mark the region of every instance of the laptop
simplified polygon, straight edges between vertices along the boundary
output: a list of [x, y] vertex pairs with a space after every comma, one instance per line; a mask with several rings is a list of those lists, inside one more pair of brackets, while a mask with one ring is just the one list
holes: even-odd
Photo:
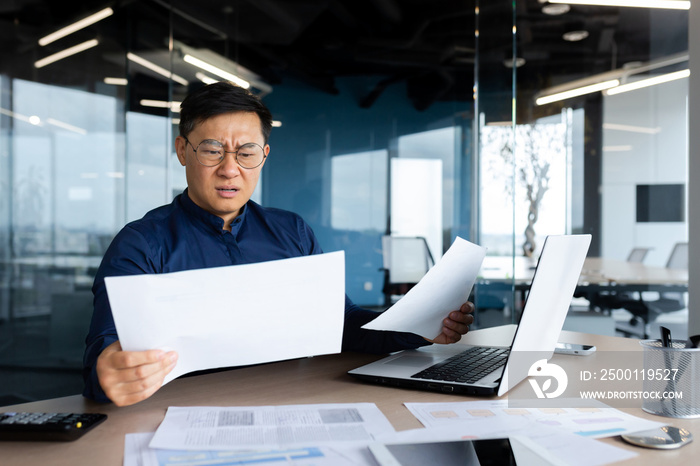
[[472, 395], [502, 395], [526, 378], [531, 365], [538, 360], [551, 358], [564, 323], [591, 241], [591, 235], [563, 235], [546, 237], [521, 317], [510, 347], [471, 346], [462, 344], [444, 345], [433, 345], [412, 350], [400, 351], [370, 364], [351, 370], [349, 374], [367, 382], [432, 391]]

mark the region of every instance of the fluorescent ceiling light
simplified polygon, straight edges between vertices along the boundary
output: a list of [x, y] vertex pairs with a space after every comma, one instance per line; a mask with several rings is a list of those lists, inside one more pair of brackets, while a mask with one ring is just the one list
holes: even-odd
[[633, 148], [632, 145], [620, 145], [616, 146], [604, 146], [603, 149], [604, 152], [621, 152], [632, 151]]
[[672, 0], [549, 0], [549, 3], [566, 4], [601, 6], [635, 7], [644, 8], [671, 9], [688, 10], [690, 7], [690, 1]]
[[106, 77], [104, 78], [104, 82], [105, 84], [114, 85], [120, 85], [125, 86], [128, 84], [128, 80], [126, 78], [110, 77]]
[[689, 69], [666, 74], [659, 76], [638, 81], [621, 85], [606, 91], [606, 95], [613, 95], [638, 89], [671, 81], [689, 77], [690, 73]]
[[78, 53], [94, 47], [98, 45], [98, 39], [93, 39], [82, 43], [68, 48], [54, 54], [48, 56], [35, 62], [34, 66], [37, 68], [41, 68], [45, 66]]
[[139, 103], [141, 106], [159, 108], [170, 108], [174, 112], [180, 113], [180, 109], [181, 101], [172, 101], [172, 102], [156, 100], [146, 99], [142, 99]]
[[37, 116], [28, 116], [21, 114], [2, 108], [0, 108], [0, 113], [16, 119], [22, 121], [36, 125], [41, 126], [41, 119]]
[[58, 30], [38, 40], [39, 45], [44, 46], [49, 44], [59, 39], [95, 23], [110, 16], [114, 13], [111, 8], [107, 8]]
[[637, 126], [624, 124], [610, 123], [604, 123], [603, 126], [604, 129], [613, 130], [624, 131], [645, 134], [657, 134], [662, 130], [658, 127], [653, 128], [649, 127]]
[[212, 65], [197, 58], [189, 54], [185, 54], [183, 58], [184, 61], [202, 69], [234, 83], [246, 89], [250, 88], [250, 83], [235, 75]]
[[574, 97], [605, 90], [619, 85], [619, 80], [615, 79], [577, 88], [553, 94], [540, 97], [535, 100], [536, 105], [542, 105]]
[[87, 135], [87, 130], [70, 124], [62, 121], [51, 118], [47, 118], [46, 122], [54, 126], [73, 132], [83, 135]]
[[512, 121], [494, 121], [486, 123], [486, 126], [497, 126], [508, 127], [513, 125]]
[[273, 120], [271, 126], [274, 127], [280, 127], [282, 126], [282, 122], [277, 120]]
[[195, 77], [201, 81], [206, 84], [212, 84], [218, 82], [219, 82], [219, 80], [206, 75], [205, 74], [200, 72], [195, 72]]
[[127, 54], [127, 58], [132, 61], [165, 77], [186, 86], [190, 83], [186, 79], [167, 70], [139, 56], [129, 52]]

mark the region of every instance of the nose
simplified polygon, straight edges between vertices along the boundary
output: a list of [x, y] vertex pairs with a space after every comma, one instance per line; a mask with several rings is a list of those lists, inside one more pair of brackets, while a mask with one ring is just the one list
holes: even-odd
[[226, 152], [222, 161], [219, 165], [217, 170], [220, 175], [228, 178], [232, 178], [236, 176], [240, 175], [241, 169], [236, 160], [236, 152]]

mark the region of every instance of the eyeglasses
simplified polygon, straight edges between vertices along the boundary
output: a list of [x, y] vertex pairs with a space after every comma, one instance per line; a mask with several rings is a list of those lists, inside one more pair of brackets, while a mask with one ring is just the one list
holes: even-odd
[[242, 145], [235, 151], [225, 151], [224, 146], [221, 142], [213, 139], [206, 139], [200, 142], [196, 148], [185, 136], [186, 142], [193, 148], [198, 162], [202, 165], [210, 167], [217, 166], [223, 161], [225, 154], [230, 153], [235, 154], [235, 160], [241, 168], [250, 169], [256, 168], [262, 164], [266, 156], [262, 147], [255, 143], [247, 143]]

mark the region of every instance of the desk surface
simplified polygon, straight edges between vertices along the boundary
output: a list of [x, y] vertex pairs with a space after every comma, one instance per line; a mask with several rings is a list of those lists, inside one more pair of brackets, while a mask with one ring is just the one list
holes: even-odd
[[[348, 370], [377, 359], [377, 356], [353, 353], [346, 353], [280, 362], [179, 379], [167, 384], [151, 398], [135, 405], [123, 408], [91, 402], [78, 395], [0, 408], [0, 412], [13, 411], [55, 412], [105, 412], [109, 417], [107, 421], [75, 442], [65, 443], [33, 442], [0, 442], [0, 462], [4, 465], [121, 465], [123, 460], [124, 436], [129, 433], [154, 431], [162, 420], [168, 406], [235, 406], [374, 402], [398, 431], [423, 427], [404, 406], [403, 402], [449, 402], [485, 399], [393, 388], [362, 383], [345, 374]], [[560, 340], [575, 343], [596, 344], [599, 353], [586, 357], [555, 355], [554, 361], [570, 370], [583, 369], [598, 356], [605, 357], [601, 352], [608, 350], [642, 351], [637, 340], [600, 336], [564, 331]], [[635, 452], [641, 455], [623, 464], [691, 464], [700, 454], [700, 438], [678, 450], [649, 450], [631, 446], [617, 437], [600, 440]], [[515, 326], [505, 326], [472, 332], [462, 342], [476, 344], [508, 344]], [[677, 420], [645, 414], [640, 408], [623, 409], [631, 414], [689, 429], [696, 436], [700, 436], [700, 420]]]

